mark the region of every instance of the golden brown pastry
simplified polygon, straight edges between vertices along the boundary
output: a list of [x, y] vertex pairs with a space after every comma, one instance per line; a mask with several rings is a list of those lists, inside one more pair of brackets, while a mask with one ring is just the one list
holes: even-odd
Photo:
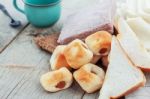
[[93, 57], [91, 61], [90, 62], [90, 63], [95, 64], [101, 59], [101, 56], [99, 55], [93, 55]]
[[67, 67], [68, 69], [72, 69], [71, 68], [67, 62], [65, 57], [63, 53], [66, 46], [64, 45], [60, 45], [56, 47], [50, 59], [50, 63], [51, 67], [52, 70], [56, 70], [62, 67]]
[[71, 72], [65, 67], [61, 68], [59, 70], [53, 71], [52, 71], [42, 75], [40, 80], [41, 84], [45, 90], [50, 92], [54, 92], [65, 89], [71, 86], [71, 85], [73, 81], [73, 77]]
[[85, 39], [85, 42], [91, 51], [96, 55], [107, 55], [108, 54], [110, 50], [111, 44], [112, 35], [109, 33], [105, 31], [101, 31], [97, 32], [89, 36]]
[[80, 40], [78, 39], [75, 40], [69, 43], [66, 47], [64, 51], [64, 54], [68, 63], [70, 66], [71, 67], [75, 69], [77, 69], [84, 65], [88, 63], [92, 60], [93, 57], [93, 53], [88, 49], [87, 45]]
[[105, 74], [103, 70], [99, 67], [93, 64], [89, 63], [90, 64], [87, 64], [82, 67], [78, 70], [73, 73], [73, 75], [76, 81], [78, 82], [82, 89], [88, 93], [91, 93], [96, 91], [101, 88], [103, 83]]
[[101, 58], [103, 66], [108, 67], [109, 62], [108, 57], [110, 56], [106, 55], [108, 56], [104, 56]]

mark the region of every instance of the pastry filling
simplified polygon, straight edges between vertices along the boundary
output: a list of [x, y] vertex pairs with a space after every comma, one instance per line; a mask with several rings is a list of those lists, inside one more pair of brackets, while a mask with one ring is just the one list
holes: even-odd
[[105, 54], [107, 52], [107, 48], [103, 48], [101, 49], [100, 49], [99, 53], [101, 54]]
[[57, 83], [58, 84], [54, 87], [59, 88], [61, 89], [64, 88], [66, 84], [65, 81], [59, 81], [61, 82]]

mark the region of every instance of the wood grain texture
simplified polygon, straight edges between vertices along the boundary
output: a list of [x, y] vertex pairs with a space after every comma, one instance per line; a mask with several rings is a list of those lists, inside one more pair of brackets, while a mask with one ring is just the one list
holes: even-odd
[[149, 96], [150, 91], [150, 87], [144, 87], [142, 88], [141, 88], [133, 93], [127, 96], [126, 95], [126, 99], [150, 99], [150, 94]]
[[[2, 52], [15, 37], [20, 33], [27, 24], [27, 21], [24, 15], [19, 12], [14, 8], [12, 2], [14, 1], [12, 0], [0, 0], [0, 3], [4, 5], [8, 11], [14, 19], [19, 20], [22, 22], [22, 26], [18, 28], [12, 28], [9, 26], [10, 20], [7, 16], [2, 13], [2, 11], [0, 11], [0, 52]], [[22, 0], [18, 0], [18, 4], [22, 7], [23, 7]]]
[[17, 86], [18, 86], [19, 82], [20, 82], [24, 79], [31, 73], [31, 69], [24, 69], [12, 68], [8, 68], [0, 67], [0, 98], [2, 99], [6, 99], [14, 88]]
[[[50, 54], [43, 51], [38, 48], [33, 41], [33, 36], [28, 35], [29, 32], [33, 30], [34, 30], [31, 25], [24, 30], [22, 34], [17, 37], [10, 46], [8, 46], [6, 50], [2, 51], [4, 52], [0, 54], [0, 73], [4, 74], [2, 79], [0, 79], [0, 89], [0, 99], [6, 99], [4, 98], [11, 99], [59, 99], [57, 98], [64, 99], [81, 99], [81, 96], [82, 98], [84, 92], [83, 91], [78, 85], [79, 84], [75, 83], [69, 88], [65, 90], [55, 93], [49, 93], [44, 90], [41, 86], [39, 82], [40, 76], [44, 73], [48, 72], [50, 69], [49, 61], [50, 57]], [[5, 70], [7, 72], [2, 72]]]
[[[55, 33], [60, 31], [63, 24], [63, 22], [72, 12], [73, 14], [73, 9], [77, 10], [75, 9], [83, 4], [78, 4], [80, 0], [74, 0], [72, 1], [77, 3], [71, 3], [71, 7], [70, 5], [68, 5], [69, 0], [63, 0], [62, 3], [62, 12], [63, 14], [60, 19], [55, 25], [50, 28], [46, 28], [42, 29], [36, 28], [34, 26], [30, 25], [21, 33], [15, 39], [0, 55], [0, 73], [2, 73], [2, 79], [0, 79], [0, 99], [80, 99], [84, 96], [84, 92], [75, 81], [72, 86], [66, 90], [60, 91], [56, 93], [49, 93], [44, 90], [41, 86], [39, 82], [40, 76], [44, 73], [48, 72], [50, 69], [49, 60], [51, 55], [38, 48], [35, 44], [33, 40], [34, 35], [41, 34], [48, 34]], [[82, 0], [85, 2], [88, 0]], [[92, 0], [88, 1], [92, 2]]]
[[98, 99], [99, 93], [99, 91], [96, 92], [91, 94], [85, 93], [82, 99]]

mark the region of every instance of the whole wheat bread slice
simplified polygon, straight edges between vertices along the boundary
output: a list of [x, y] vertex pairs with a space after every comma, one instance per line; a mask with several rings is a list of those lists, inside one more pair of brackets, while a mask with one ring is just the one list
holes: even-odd
[[133, 66], [133, 65], [126, 55], [123, 50], [120, 46], [118, 41], [117, 41], [116, 37], [113, 37], [112, 42], [110, 56], [110, 62], [108, 68], [106, 72], [106, 74], [105, 78], [104, 83], [100, 92], [100, 95], [98, 99], [115, 99], [127, 94], [131, 92], [144, 85], [146, 81], [145, 77], [141, 70], [135, 66]]

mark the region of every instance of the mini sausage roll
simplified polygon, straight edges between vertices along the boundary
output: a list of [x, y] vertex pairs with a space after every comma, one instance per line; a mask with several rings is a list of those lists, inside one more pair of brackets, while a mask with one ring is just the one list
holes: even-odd
[[73, 78], [72, 73], [65, 67], [63, 67], [58, 70], [52, 71], [42, 75], [40, 80], [41, 84], [46, 91], [53, 92], [59, 91], [67, 88], [70, 87], [73, 81]]
[[95, 64], [101, 59], [101, 56], [99, 55], [93, 55], [93, 57], [90, 63]]
[[84, 42], [78, 39], [75, 40], [69, 43], [66, 47], [64, 51], [64, 54], [68, 63], [70, 66], [71, 67], [75, 69], [77, 69], [84, 65], [88, 63], [92, 60], [93, 56], [93, 53], [90, 51], [85, 43], [82, 43]]
[[85, 42], [91, 51], [96, 55], [107, 55], [110, 51], [111, 43], [112, 35], [109, 33], [105, 31], [100, 31], [98, 32], [97, 32], [89, 36], [85, 39]]
[[108, 56], [103, 56], [101, 60], [102, 60], [102, 65], [106, 67], [108, 67], [109, 61], [109, 56], [107, 55]]
[[78, 82], [82, 89], [88, 93], [92, 93], [96, 91], [101, 88], [103, 83], [105, 74], [103, 70], [99, 67], [93, 64], [89, 64], [91, 63], [87, 64], [82, 67], [78, 70], [73, 73], [73, 75], [76, 81]]
[[70, 71], [71, 68], [67, 62], [63, 52], [64, 52], [64, 50], [66, 46], [64, 45], [60, 45], [56, 47], [50, 59], [50, 61], [51, 69], [54, 70], [60, 69], [62, 67], [67, 67]]

